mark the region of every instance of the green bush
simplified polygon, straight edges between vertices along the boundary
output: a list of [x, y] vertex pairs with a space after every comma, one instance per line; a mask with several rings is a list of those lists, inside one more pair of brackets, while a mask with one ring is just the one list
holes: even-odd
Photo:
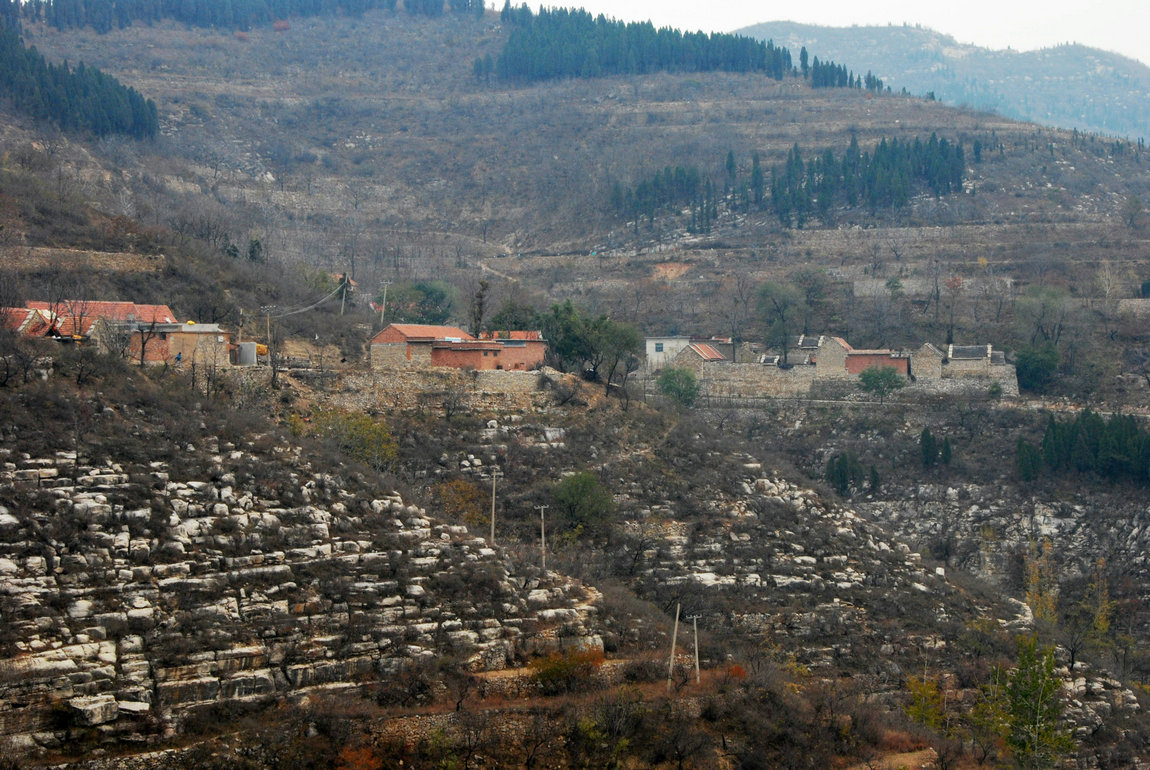
[[688, 408], [694, 405], [699, 395], [701, 387], [693, 370], [686, 368], [677, 368], [673, 367], [665, 369], [659, 373], [656, 382], [660, 393], [680, 405]]
[[1043, 392], [1053, 380], [1059, 363], [1059, 354], [1057, 349], [1051, 342], [1038, 346], [1032, 346], [1019, 351], [1015, 361], [1019, 386], [1021, 390], [1036, 392]]
[[614, 508], [614, 500], [609, 491], [603, 487], [598, 477], [591, 471], [582, 471], [565, 477], [552, 488], [552, 495], [557, 507], [572, 528], [581, 527], [591, 530], [601, 527]]

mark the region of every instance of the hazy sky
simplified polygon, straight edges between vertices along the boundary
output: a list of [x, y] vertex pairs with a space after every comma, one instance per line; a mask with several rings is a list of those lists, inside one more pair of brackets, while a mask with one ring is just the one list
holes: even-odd
[[[1007, 0], [969, 0], [965, 2], [937, 2], [930, 0], [823, 0], [814, 2], [779, 4], [737, 0], [587, 0], [583, 2], [545, 2], [547, 7], [578, 7], [625, 21], [650, 20], [658, 26], [672, 26], [688, 31], [729, 31], [761, 22], [784, 20], [835, 26], [915, 23], [955, 37], [958, 41], [997, 49], [1009, 47], [1022, 51], [1073, 42], [1120, 53], [1150, 65], [1150, 0], [1051, 0], [1047, 2]], [[527, 5], [536, 10], [541, 3], [529, 0]]]

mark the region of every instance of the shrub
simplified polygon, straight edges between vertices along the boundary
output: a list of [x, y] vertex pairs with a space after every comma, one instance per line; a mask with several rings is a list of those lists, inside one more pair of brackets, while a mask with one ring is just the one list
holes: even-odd
[[609, 491], [603, 487], [595, 473], [588, 471], [584, 471], [567, 476], [553, 487], [552, 494], [558, 508], [562, 511], [571, 527], [582, 526], [587, 529], [595, 529], [603, 525], [607, 516], [614, 510], [614, 501]]
[[486, 505], [488, 500], [487, 493], [474, 484], [462, 479], [454, 479], [435, 485], [434, 493], [439, 502], [444, 515], [464, 522], [470, 527], [477, 527], [489, 521]]
[[368, 415], [338, 410], [320, 411], [315, 417], [313, 430], [316, 435], [333, 442], [342, 453], [376, 470], [381, 470], [396, 459], [398, 452], [396, 442], [384, 421], [375, 419]]
[[677, 404], [688, 408], [694, 405], [699, 395], [701, 387], [694, 372], [687, 368], [667, 368], [660, 372], [656, 381], [660, 392]]
[[905, 386], [908, 382], [897, 371], [890, 367], [875, 365], [863, 370], [859, 376], [859, 383], [862, 390], [878, 397], [881, 403], [884, 403], [886, 397]]
[[597, 673], [605, 658], [599, 650], [582, 650], [563, 653], [556, 652], [544, 657], [533, 660], [529, 666], [533, 671], [535, 678], [544, 694], [554, 695], [590, 689], [593, 684], [597, 682]]
[[1032, 346], [1019, 351], [1016, 357], [1016, 369], [1020, 389], [1035, 392], [1043, 392], [1053, 380], [1059, 361], [1059, 354], [1057, 349], [1051, 342], [1038, 346]]

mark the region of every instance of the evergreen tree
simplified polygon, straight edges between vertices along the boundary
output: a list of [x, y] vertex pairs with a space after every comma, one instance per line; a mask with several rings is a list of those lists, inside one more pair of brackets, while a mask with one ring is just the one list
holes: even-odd
[[1073, 751], [1074, 743], [1071, 733], [1061, 720], [1064, 703], [1061, 678], [1057, 674], [1053, 647], [1039, 647], [1035, 635], [1018, 639], [1018, 665], [1008, 678], [1007, 687], [1009, 731], [1006, 742], [1019, 766], [1025, 768], [1040, 768], [1055, 767], [1061, 758]]
[[1038, 448], [1020, 436], [1016, 446], [1016, 462], [1020, 478], [1025, 482], [1030, 482], [1035, 480], [1041, 472], [1042, 464], [1042, 454]]
[[880, 490], [881, 480], [875, 465], [871, 464], [869, 471], [868, 489], [872, 493], [876, 493]]
[[924, 428], [920, 436], [920, 448], [922, 464], [924, 468], [930, 468], [938, 461], [939, 449], [935, 439], [928, 428]]
[[764, 200], [765, 184], [764, 175], [761, 166], [759, 153], [755, 151], [752, 156], [751, 191], [753, 202], [756, 206], [761, 206]]

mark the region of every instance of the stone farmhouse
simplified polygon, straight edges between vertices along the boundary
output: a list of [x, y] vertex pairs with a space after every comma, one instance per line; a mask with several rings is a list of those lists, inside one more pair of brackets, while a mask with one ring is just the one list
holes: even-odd
[[665, 341], [675, 339], [688, 340], [674, 355], [660, 359], [663, 365], [656, 366], [648, 359], [647, 370], [652, 373], [666, 366], [685, 367], [695, 371], [707, 395], [750, 398], [757, 397], [806, 397], [819, 383], [852, 382], [864, 370], [873, 366], [889, 367], [906, 377], [918, 388], [936, 392], [983, 392], [996, 381], [1005, 396], [1018, 395], [1016, 369], [1006, 362], [1004, 354], [988, 344], [969, 346], [949, 345], [942, 349], [928, 342], [915, 349], [856, 349], [841, 337], [825, 335], [802, 335], [791, 341], [785, 365], [780, 355], [764, 353], [750, 345], [741, 347], [733, 357], [722, 356], [717, 347], [684, 338], [652, 338], [648, 340]]
[[664, 337], [648, 337], [645, 341], [645, 366], [648, 372], [655, 372], [669, 365], [683, 365], [671, 363], [678, 355], [694, 344], [703, 344], [717, 351], [725, 358], [729, 360], [735, 360], [735, 350], [731, 338], [710, 337], [666, 336]]
[[370, 346], [370, 361], [372, 370], [445, 368], [477, 370], [528, 371], [542, 364], [546, 350], [546, 343], [538, 331], [506, 331], [486, 332], [479, 339], [457, 327], [414, 324], [391, 324], [373, 337]]

